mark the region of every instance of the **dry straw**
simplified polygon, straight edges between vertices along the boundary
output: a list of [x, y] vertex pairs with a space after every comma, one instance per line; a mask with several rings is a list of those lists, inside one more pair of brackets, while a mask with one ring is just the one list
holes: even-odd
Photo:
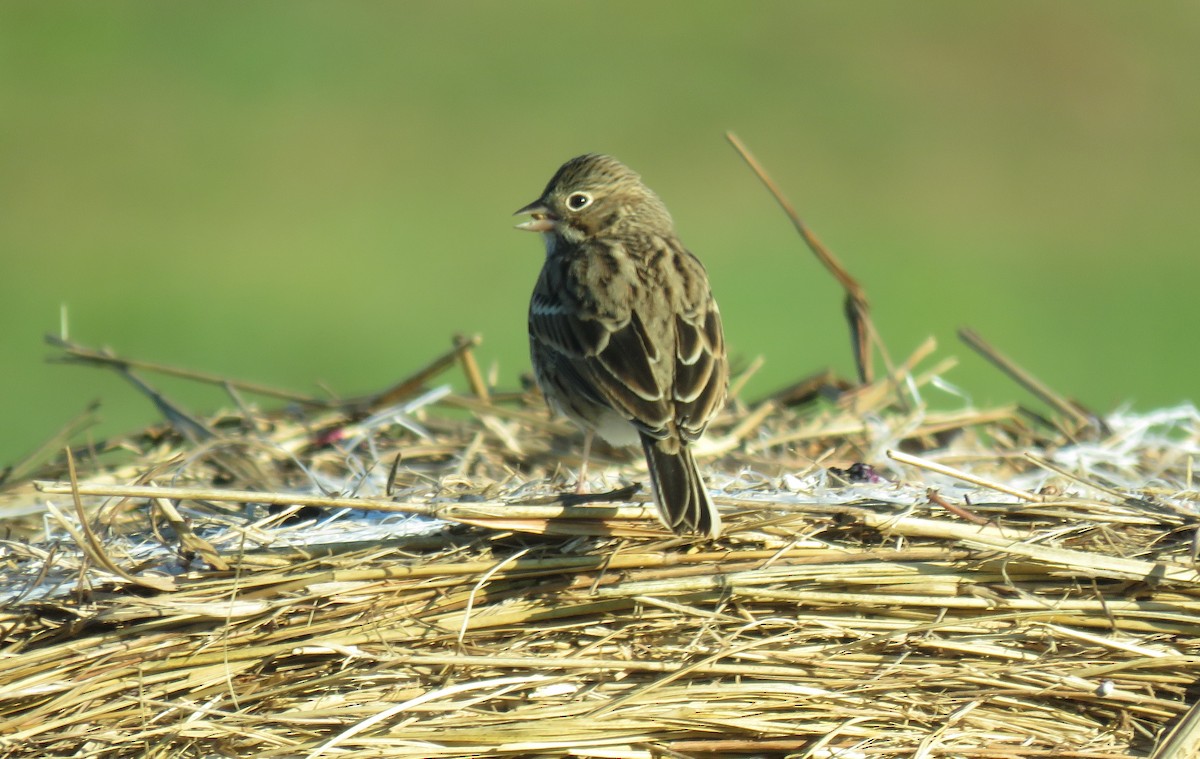
[[[527, 393], [499, 392], [474, 362], [475, 339], [458, 338], [448, 353], [376, 397], [349, 399], [309, 397], [136, 361], [59, 340], [65, 359], [115, 368], [153, 398], [168, 422], [133, 436], [81, 446], [49, 461], [53, 444], [9, 474], [0, 501], [5, 539], [0, 544], [0, 757], [725, 757], [1183, 757], [1195, 755], [1194, 687], [1200, 672], [1200, 607], [1193, 460], [1200, 447], [1200, 416], [1191, 408], [1100, 418], [1050, 390], [972, 333], [969, 339], [1050, 408], [1049, 416], [1018, 407], [931, 412], [922, 398], [948, 367], [927, 344], [874, 379], [868, 354], [879, 341], [860, 288], [833, 264], [847, 290], [860, 383], [821, 376], [750, 403], [739, 395], [712, 429], [705, 460], [728, 528], [712, 543], [669, 536], [652, 517], [637, 461], [618, 451], [598, 451], [588, 489], [605, 497], [569, 500], [579, 437]], [[165, 372], [226, 388], [236, 409], [207, 419], [177, 406], [140, 375]], [[463, 371], [466, 394], [432, 386], [456, 363]], [[289, 400], [288, 410], [260, 411], [242, 393]], [[84, 418], [53, 439], [57, 445], [78, 433]]]

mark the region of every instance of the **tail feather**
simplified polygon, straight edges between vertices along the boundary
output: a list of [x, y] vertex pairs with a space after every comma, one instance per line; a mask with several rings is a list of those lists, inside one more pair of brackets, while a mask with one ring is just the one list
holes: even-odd
[[642, 440], [660, 520], [677, 535], [700, 533], [712, 538], [719, 536], [721, 528], [721, 520], [697, 468], [692, 452], [686, 443], [680, 444], [677, 451], [664, 450], [663, 442], [642, 434]]

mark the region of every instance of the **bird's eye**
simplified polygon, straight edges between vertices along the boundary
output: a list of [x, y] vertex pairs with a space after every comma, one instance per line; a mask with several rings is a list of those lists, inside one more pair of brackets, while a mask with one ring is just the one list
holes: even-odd
[[587, 193], [581, 192], [576, 192], [567, 197], [567, 205], [571, 210], [578, 211], [588, 206], [593, 200], [592, 196]]

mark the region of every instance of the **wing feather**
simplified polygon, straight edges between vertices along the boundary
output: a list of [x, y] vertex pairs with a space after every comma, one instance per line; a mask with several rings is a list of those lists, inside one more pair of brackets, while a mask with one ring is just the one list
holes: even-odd
[[[582, 255], [551, 255], [547, 260], [530, 303], [529, 332], [547, 369], [558, 374], [560, 381], [589, 402], [617, 411], [648, 436], [662, 440], [679, 433], [688, 442], [697, 438], [725, 398], [727, 369], [720, 317], [701, 264], [683, 248], [668, 244], [662, 255], [651, 257], [660, 270], [634, 276], [632, 262], [623, 268], [620, 249], [592, 250]], [[668, 278], [670, 268], [681, 276]]]

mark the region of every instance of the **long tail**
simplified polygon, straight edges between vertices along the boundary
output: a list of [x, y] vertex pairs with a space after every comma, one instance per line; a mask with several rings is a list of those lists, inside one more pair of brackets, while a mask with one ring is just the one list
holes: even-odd
[[708, 493], [689, 447], [685, 444], [680, 444], [675, 452], [663, 449], [671, 444], [646, 435], [640, 435], [647, 462], [659, 515], [662, 522], [676, 534], [703, 534], [715, 539], [719, 534], [721, 529], [721, 519]]

